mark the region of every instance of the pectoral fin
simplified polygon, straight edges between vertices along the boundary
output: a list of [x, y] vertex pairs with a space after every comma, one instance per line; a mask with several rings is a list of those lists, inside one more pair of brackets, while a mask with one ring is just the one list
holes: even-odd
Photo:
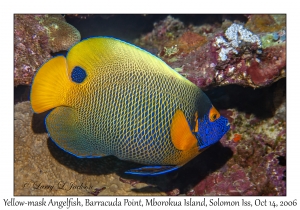
[[180, 150], [188, 150], [195, 146], [197, 144], [197, 140], [195, 136], [193, 135], [189, 125], [186, 118], [184, 114], [181, 110], [177, 110], [174, 115], [171, 125], [171, 138], [172, 142], [177, 149]]

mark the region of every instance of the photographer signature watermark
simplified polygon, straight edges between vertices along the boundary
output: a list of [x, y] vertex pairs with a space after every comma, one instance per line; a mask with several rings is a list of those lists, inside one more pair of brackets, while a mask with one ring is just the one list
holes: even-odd
[[56, 184], [47, 184], [42, 182], [36, 181], [34, 182], [26, 182], [23, 184], [23, 188], [30, 188], [34, 190], [47, 190], [52, 191], [53, 189], [69, 191], [72, 190], [81, 190], [83, 189], [88, 190], [92, 190], [93, 188], [93, 186], [91, 184], [71, 182], [67, 182], [61, 181]]

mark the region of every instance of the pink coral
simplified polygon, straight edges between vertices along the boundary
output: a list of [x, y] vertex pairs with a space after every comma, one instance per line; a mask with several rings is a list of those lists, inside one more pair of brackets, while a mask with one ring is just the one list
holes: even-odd
[[23, 85], [27, 85], [31, 84], [33, 76], [39, 67], [51, 57], [51, 52], [56, 52], [62, 50], [66, 50], [76, 42], [80, 40], [80, 34], [74, 27], [65, 22], [64, 17], [60, 15], [42, 15], [16, 14], [14, 20], [14, 86]]
[[[191, 25], [186, 27], [178, 21], [169, 17], [165, 20], [155, 24], [152, 32], [144, 36], [135, 43], [158, 55], [173, 68], [201, 88], [207, 88], [210, 86], [216, 86], [232, 84], [236, 84], [244, 86], [259, 87], [267, 86], [285, 76], [286, 56], [286, 51], [285, 34], [281, 34], [284, 29], [284, 16], [268, 16], [263, 16], [275, 21], [277, 31], [274, 35], [274, 40], [268, 40], [271, 35], [264, 33], [260, 34], [256, 34], [249, 30], [257, 22], [252, 20], [257, 16], [249, 16], [247, 28], [240, 24], [225, 21], [221, 27], [216, 24], [208, 26], [206, 24], [201, 27]], [[270, 29], [269, 33], [275, 31]], [[262, 36], [265, 39], [261, 40]]]
[[45, 30], [39, 23], [35, 15], [20, 15], [16, 14], [14, 18], [14, 85], [30, 85], [31, 81], [34, 74], [39, 67], [43, 63], [51, 57], [50, 53], [50, 49], [48, 45], [48, 37]]

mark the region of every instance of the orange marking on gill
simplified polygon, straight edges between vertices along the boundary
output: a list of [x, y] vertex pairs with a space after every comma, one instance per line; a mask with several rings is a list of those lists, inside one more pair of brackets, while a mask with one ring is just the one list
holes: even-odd
[[220, 117], [220, 113], [216, 110], [214, 106], [213, 105], [209, 112], [209, 118], [210, 122], [214, 122], [216, 120]]
[[242, 136], [241, 135], [241, 134], [236, 133], [235, 135], [234, 133], [233, 141], [236, 142], [240, 141]]
[[195, 116], [195, 120], [194, 118], [195, 124], [195, 128], [194, 126], [193, 132], [198, 132], [199, 128], [198, 127], [198, 113], [196, 110]]
[[171, 139], [174, 146], [179, 150], [189, 150], [197, 144], [197, 140], [195, 136], [193, 135], [188, 123], [184, 114], [181, 110], [177, 110], [174, 115], [171, 125]]

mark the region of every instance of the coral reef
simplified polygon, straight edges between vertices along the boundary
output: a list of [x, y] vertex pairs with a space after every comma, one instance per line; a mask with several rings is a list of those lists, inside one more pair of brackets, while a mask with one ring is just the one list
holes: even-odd
[[209, 176], [201, 182], [193, 189], [188, 192], [187, 195], [232, 195], [236, 196], [239, 195], [256, 195], [258, 194], [253, 183], [250, 181], [246, 171], [241, 167], [237, 164], [230, 167], [224, 167], [224, 170], [221, 172], [215, 172]]
[[[217, 24], [212, 25], [194, 26], [190, 25], [186, 27], [180, 21], [169, 16], [163, 21], [156, 23], [152, 32], [145, 35], [139, 39], [135, 40], [135, 44], [140, 46], [159, 56], [174, 69], [203, 89], [209, 86], [217, 86], [231, 84], [235, 84], [257, 88], [269, 85], [281, 78], [285, 77], [286, 55], [285, 24], [285, 15], [277, 15], [273, 16], [269, 15], [248, 15], [249, 19], [245, 26], [241, 23], [233, 23], [227, 20], [221, 26]], [[255, 34], [252, 30], [256, 24], [261, 24], [261, 29]], [[263, 28], [265, 22], [275, 23]]]
[[[271, 106], [275, 107], [271, 117], [256, 117], [263, 114], [249, 114], [238, 110], [237, 108], [233, 109], [221, 110], [221, 114], [227, 117], [231, 124], [231, 128], [226, 137], [221, 138], [221, 143], [225, 148], [230, 148], [233, 153], [231, 158], [219, 169], [208, 175], [187, 193], [189, 195], [263, 195], [270, 196], [281, 195], [286, 195], [286, 177], [285, 173], [286, 169], [286, 123], [285, 110], [286, 106], [285, 91], [285, 82], [281, 80], [279, 83], [274, 83], [271, 88], [274, 95], [270, 98], [264, 96], [267, 103], [271, 101], [271, 105], [264, 104], [256, 108], [269, 110]], [[269, 91], [263, 94], [270, 95]]]
[[281, 30], [281, 29], [286, 27], [286, 15], [280, 14], [272, 14], [274, 15], [266, 14], [253, 14], [255, 15], [250, 15], [249, 14], [247, 24], [246, 22], [245, 27], [255, 33], [271, 32], [275, 32]]
[[66, 50], [80, 40], [80, 34], [78, 30], [66, 22], [63, 16], [59, 15], [39, 15], [19, 14], [14, 15], [14, 85], [30, 85], [34, 74], [41, 65], [51, 57], [51, 53]]
[[38, 17], [39, 23], [43, 25], [49, 38], [49, 46], [52, 52], [56, 52], [64, 50], [67, 50], [73, 45], [77, 42], [80, 41], [81, 37], [79, 31], [74, 27], [66, 22], [62, 15], [49, 15], [42, 17]]
[[50, 49], [48, 45], [48, 37], [45, 30], [38, 22], [34, 15], [15, 15], [14, 20], [14, 86], [25, 84], [23, 85], [29, 85], [31, 82], [35, 71], [46, 61], [51, 57], [50, 53]]

